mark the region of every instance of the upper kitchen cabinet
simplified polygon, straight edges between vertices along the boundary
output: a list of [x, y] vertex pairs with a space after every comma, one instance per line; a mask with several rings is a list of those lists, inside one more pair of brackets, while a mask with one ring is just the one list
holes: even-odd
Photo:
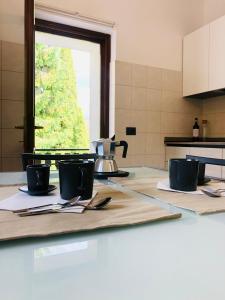
[[209, 52], [210, 56], [209, 63], [209, 90], [215, 90], [225, 88], [225, 16], [223, 17], [218, 19], [210, 24], [210, 48]]
[[186, 36], [185, 37], [183, 43], [183, 96], [187, 96], [205, 92], [208, 90], [209, 76], [208, 78], [209, 60], [209, 25], [207, 25]]
[[206, 98], [218, 96], [225, 94], [225, 16], [209, 24], [202, 27], [184, 38], [183, 47], [183, 96], [192, 96], [196, 98]]

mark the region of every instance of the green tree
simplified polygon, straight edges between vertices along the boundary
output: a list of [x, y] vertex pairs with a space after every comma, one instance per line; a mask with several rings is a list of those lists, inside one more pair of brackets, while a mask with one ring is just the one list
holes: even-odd
[[67, 48], [51, 47], [40, 43], [36, 43], [35, 50], [35, 88], [36, 92], [35, 105], [35, 124], [45, 127], [43, 129], [35, 131], [35, 144], [36, 148], [89, 148], [89, 140], [87, 128], [82, 111], [77, 101], [76, 77], [73, 63], [72, 50]]

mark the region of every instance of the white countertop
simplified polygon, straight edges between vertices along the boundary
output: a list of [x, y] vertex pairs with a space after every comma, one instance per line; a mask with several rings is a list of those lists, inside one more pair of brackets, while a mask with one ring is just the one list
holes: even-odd
[[[225, 300], [225, 213], [204, 216], [200, 216], [182, 209], [177, 209], [145, 196], [129, 191], [133, 195], [172, 210], [182, 212], [183, 217], [179, 219], [117, 229], [107, 229], [83, 233], [39, 239], [31, 239], [0, 243], [0, 294], [2, 300], [68, 300], [72, 299], [81, 300], [177, 300]], [[130, 169], [136, 173], [136, 177], [165, 174], [164, 172], [147, 168]], [[117, 185], [114, 185], [118, 190], [128, 190]]]

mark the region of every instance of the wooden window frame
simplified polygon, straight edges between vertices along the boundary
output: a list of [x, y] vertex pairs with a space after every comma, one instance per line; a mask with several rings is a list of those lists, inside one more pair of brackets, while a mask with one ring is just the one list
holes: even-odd
[[85, 29], [41, 19], [35, 19], [35, 26], [34, 23], [34, 6], [32, 4], [33, 0], [25, 0], [25, 62], [25, 107], [24, 130], [24, 148], [25, 152], [32, 152], [34, 148], [34, 130], [35, 110], [34, 106], [35, 102], [34, 88], [35, 80], [35, 31], [43, 32], [92, 42], [100, 44], [101, 66], [100, 89], [100, 137], [105, 138], [109, 138], [109, 110], [110, 70], [111, 48], [111, 36], [108, 34]]

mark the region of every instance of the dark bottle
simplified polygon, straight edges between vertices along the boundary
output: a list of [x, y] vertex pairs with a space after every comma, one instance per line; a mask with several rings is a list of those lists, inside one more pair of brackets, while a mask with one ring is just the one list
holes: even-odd
[[199, 138], [200, 130], [198, 122], [198, 118], [195, 118], [195, 122], [193, 126], [193, 136], [195, 139]]

